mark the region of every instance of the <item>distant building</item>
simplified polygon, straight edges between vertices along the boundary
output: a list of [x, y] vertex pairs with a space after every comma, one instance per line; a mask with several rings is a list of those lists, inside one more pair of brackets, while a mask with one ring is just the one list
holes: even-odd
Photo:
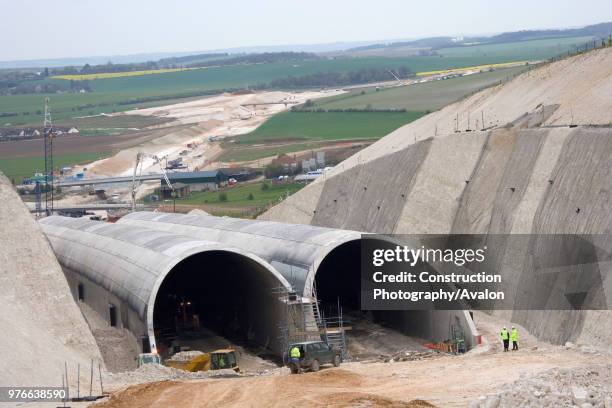
[[295, 158], [296, 157], [292, 157], [286, 154], [280, 154], [271, 162], [273, 165], [277, 165], [282, 166], [285, 171], [288, 172], [292, 172], [296, 170], [298, 166], [298, 163]]
[[[191, 192], [190, 185], [182, 182], [175, 183], [171, 183], [174, 190], [176, 198], [183, 198], [188, 197]], [[171, 199], [173, 198], [172, 194], [172, 190], [166, 184], [162, 184], [160, 190], [160, 194], [163, 199]]]
[[302, 171], [305, 172], [315, 170], [318, 168], [316, 159], [314, 158], [310, 158], [312, 159], [304, 160], [302, 162]]
[[[189, 186], [190, 191], [205, 191], [207, 190], [216, 191], [219, 187], [227, 184], [228, 177], [218, 170], [213, 171], [183, 172], [168, 173], [168, 177], [172, 185], [176, 183], [182, 183]], [[165, 182], [161, 179], [162, 184]]]
[[321, 168], [325, 167], [325, 151], [320, 151], [316, 153], [316, 161], [317, 167]]

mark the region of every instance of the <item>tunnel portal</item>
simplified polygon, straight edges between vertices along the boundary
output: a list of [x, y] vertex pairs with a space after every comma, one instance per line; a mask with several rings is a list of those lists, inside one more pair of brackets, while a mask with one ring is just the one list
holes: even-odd
[[[262, 265], [247, 257], [236, 253], [221, 251], [208, 251], [193, 255], [181, 261], [165, 276], [155, 297], [153, 323], [158, 352], [162, 354], [171, 348], [173, 343], [186, 344], [215, 334], [230, 342], [247, 346], [270, 346], [270, 328], [274, 325], [277, 306], [273, 304], [273, 289], [277, 284], [269, 273]], [[208, 346], [222, 348], [228, 345], [213, 341]]]

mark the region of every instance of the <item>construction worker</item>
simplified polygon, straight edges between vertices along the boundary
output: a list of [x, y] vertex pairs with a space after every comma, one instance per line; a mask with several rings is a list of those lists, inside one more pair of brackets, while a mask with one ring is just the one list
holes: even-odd
[[506, 352], [508, 351], [509, 343], [509, 338], [510, 336], [508, 331], [506, 327], [503, 327], [500, 334], [501, 338], [503, 342], [504, 348], [504, 352]]
[[290, 362], [291, 364], [295, 364], [298, 370], [299, 373], [300, 369], [300, 359], [301, 355], [299, 347], [295, 346], [293, 346], [290, 350]]
[[518, 331], [513, 325], [511, 329], [511, 333], [510, 337], [512, 342], [513, 347], [512, 350], [518, 350]]

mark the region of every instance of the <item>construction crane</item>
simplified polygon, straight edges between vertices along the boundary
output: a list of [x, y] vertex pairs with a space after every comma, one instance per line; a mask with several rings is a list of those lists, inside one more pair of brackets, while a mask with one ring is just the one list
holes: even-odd
[[[53, 152], [53, 139], [55, 136], [51, 119], [51, 115], [49, 99], [47, 96], [45, 99], [44, 117], [43, 130], [44, 152], [45, 157], [44, 158], [45, 171], [44, 175], [45, 199], [45, 213], [47, 216], [52, 215], [54, 204], [54, 175]], [[40, 209], [40, 203], [37, 202], [38, 209]]]
[[403, 81], [397, 76], [394, 74], [392, 70], [387, 70], [395, 79], [398, 83], [398, 85], [404, 85]]
[[157, 156], [149, 153], [139, 152], [137, 155], [133, 174], [132, 183], [132, 189], [131, 193], [132, 197], [132, 211], [135, 211], [136, 205], [136, 191], [140, 183], [137, 185], [137, 172], [138, 174], [138, 181], [140, 182], [140, 177], [142, 174], [142, 164], [145, 158], [150, 158], [154, 160], [156, 164], [158, 164], [161, 170], [164, 179], [171, 191], [173, 196], [175, 195], [175, 191], [171, 183], [163, 166], [162, 167], [161, 159]]

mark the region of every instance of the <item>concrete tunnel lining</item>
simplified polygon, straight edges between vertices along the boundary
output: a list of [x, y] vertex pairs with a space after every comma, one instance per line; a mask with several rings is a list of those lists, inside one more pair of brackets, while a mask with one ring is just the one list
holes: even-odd
[[[345, 246], [363, 240], [363, 234], [356, 231], [334, 229], [315, 226], [256, 220], [249, 220], [194, 214], [189, 215], [170, 213], [138, 212], [129, 214], [119, 220], [119, 224], [143, 227], [161, 231], [172, 232], [200, 239], [208, 239], [244, 249], [256, 254], [267, 261], [291, 283], [293, 289], [307, 297], [313, 294], [313, 286], [322, 265], [331, 257]], [[470, 345], [474, 344], [477, 330], [467, 310], [451, 311], [393, 311], [376, 313], [376, 319], [386, 323], [405, 333], [433, 340], [443, 340], [448, 338], [448, 328], [451, 320], [462, 325], [467, 335], [466, 342]], [[394, 244], [392, 237], [377, 236], [387, 244]], [[356, 270], [356, 279], [360, 280], [360, 271]], [[321, 293], [317, 293], [319, 300], [327, 300], [320, 297]], [[332, 303], [336, 299], [331, 299], [327, 302]], [[302, 273], [295, 273], [297, 268]]]
[[[257, 326], [264, 329], [266, 333], [257, 333], [260, 340], [264, 337], [268, 339], [267, 344], [275, 353], [281, 353], [278, 329], [276, 322], [280, 317], [275, 315], [283, 312], [280, 303], [273, 293], [274, 288], [282, 287], [289, 288], [289, 283], [270, 264], [256, 255], [227, 245], [199, 240], [188, 237], [130, 226], [124, 226], [102, 222], [53, 216], [40, 220], [40, 225], [47, 236], [63, 268], [71, 271], [93, 282], [128, 305], [142, 322], [142, 332], [132, 332], [136, 338], [147, 336], [152, 349], [158, 345], [155, 335], [154, 312], [157, 295], [168, 275], [187, 259], [209, 253], [219, 253], [228, 254], [251, 265], [270, 283], [270, 287], [265, 289], [270, 295], [270, 303], [256, 306], [262, 320]], [[250, 293], [244, 293], [245, 298], [249, 298]]]
[[235, 219], [223, 217], [146, 212], [130, 213], [119, 220], [117, 224], [138, 226], [160, 231], [175, 233], [195, 238], [217, 242], [241, 249], [257, 255], [268, 262], [291, 284], [294, 290], [308, 297], [312, 294], [312, 283], [318, 267], [324, 259], [338, 247], [348, 242], [361, 240], [362, 232], [334, 229], [305, 225], [281, 223], [266, 221]]
[[[262, 295], [269, 295], [267, 299], [271, 302], [276, 300], [273, 294], [274, 289], [279, 286], [287, 287], [288, 283], [267, 263], [254, 255], [238, 253], [234, 248], [221, 247], [202, 251], [197, 251], [180, 259], [159, 276], [151, 292], [147, 309], [147, 328], [150, 341], [154, 339], [151, 343], [151, 350], [157, 348], [160, 342], [155, 337], [157, 307], [160, 304], [159, 293], [173, 276], [172, 275], [180, 271], [181, 266], [187, 262], [211, 254], [222, 254], [246, 264], [251, 264], [252, 270], [265, 270], [272, 273], [267, 275], [253, 274], [251, 282], [270, 280], [268, 286], [260, 287], [253, 285], [249, 294], [243, 298], [252, 300], [248, 303], [258, 305], [250, 311], [257, 311], [263, 320], [263, 326], [269, 325], [268, 329], [257, 330], [257, 339], [258, 344], [266, 346], [273, 340], [269, 330], [276, 326], [276, 321], [265, 313], [268, 308], [269, 304], [262, 304], [254, 300], [262, 300]], [[244, 276], [247, 269], [236, 272]], [[202, 320], [207, 320], [205, 315]], [[218, 275], [226, 275], [224, 272]]]

